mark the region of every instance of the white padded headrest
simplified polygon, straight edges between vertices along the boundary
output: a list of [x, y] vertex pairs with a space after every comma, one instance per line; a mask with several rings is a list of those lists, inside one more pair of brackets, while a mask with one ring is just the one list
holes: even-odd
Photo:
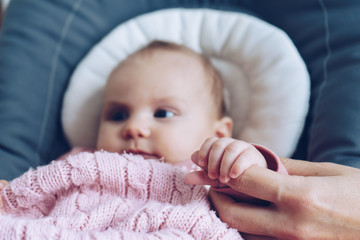
[[101, 40], [78, 65], [72, 77], [63, 102], [62, 122], [66, 137], [72, 146], [95, 147], [104, 87], [108, 76], [114, 67], [132, 53], [155, 39], [184, 44], [195, 51], [203, 54], [211, 60], [220, 73], [229, 92], [230, 98], [230, 115], [234, 120], [234, 125], [233, 137], [267, 146], [282, 156], [290, 156], [294, 150], [302, 129], [308, 108], [309, 90], [309, 77], [305, 66], [295, 47], [286, 34], [282, 31], [252, 16], [246, 14], [205, 9], [167, 9], [139, 16], [120, 25]]

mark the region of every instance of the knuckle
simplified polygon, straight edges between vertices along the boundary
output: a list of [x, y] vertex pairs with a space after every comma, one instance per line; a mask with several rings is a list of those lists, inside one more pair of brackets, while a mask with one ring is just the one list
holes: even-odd
[[234, 191], [235, 190], [239, 192], [246, 192], [248, 188], [249, 189], [252, 188], [252, 180], [248, 178], [249, 177], [245, 174], [243, 174], [238, 177], [238, 178], [230, 180], [233, 182]]
[[297, 183], [288, 188], [283, 188], [279, 189], [278, 198], [279, 203], [277, 205], [285, 207], [287, 210], [287, 217], [283, 218], [279, 223], [280, 229], [277, 235], [281, 235], [285, 239], [296, 239], [303, 240], [320, 239], [321, 232], [317, 229], [318, 225], [313, 224], [312, 217], [321, 208], [327, 207], [316, 186], [314, 186], [307, 184], [303, 177], [299, 177]]
[[316, 237], [317, 231], [316, 226], [311, 223], [313, 222], [309, 222], [306, 218], [300, 217], [296, 214], [294, 214], [289, 217], [284, 218], [278, 222], [277, 226], [278, 226], [275, 230], [271, 231], [274, 235], [279, 236], [281, 236], [281, 239], [298, 240], [304, 240], [319, 239], [317, 235]]
[[319, 201], [317, 192], [319, 192], [317, 190], [312, 187], [305, 187], [307, 188], [303, 188], [299, 193], [297, 197], [298, 198], [297, 201], [293, 200], [293, 201], [298, 207], [302, 212], [309, 211], [311, 211], [311, 208], [315, 205], [319, 205]]
[[251, 165], [256, 164], [257, 162], [257, 158], [253, 156], [252, 152], [250, 151], [244, 151], [237, 157], [239, 158], [237, 158], [240, 163], [251, 163]]
[[207, 153], [207, 152], [213, 144], [213, 142], [217, 141], [215, 137], [209, 137], [211, 138], [207, 138], [201, 146], [199, 152], [201, 154]]
[[205, 143], [213, 142], [214, 141], [218, 139], [215, 137], [208, 137], [205, 141]]
[[230, 143], [230, 144], [226, 146], [226, 151], [230, 153], [236, 153], [240, 149], [237, 143], [235, 142], [234, 142]]
[[313, 186], [304, 183], [304, 181], [300, 181], [295, 185], [291, 185], [291, 187], [290, 187], [279, 189], [279, 195], [278, 199], [280, 203], [286, 205], [294, 209], [295, 209], [300, 212], [309, 211], [310, 209], [310, 212], [313, 205], [319, 204], [318, 190]]
[[212, 148], [212, 149], [216, 150], [220, 150], [224, 148], [224, 143], [221, 141], [217, 141], [213, 143]]

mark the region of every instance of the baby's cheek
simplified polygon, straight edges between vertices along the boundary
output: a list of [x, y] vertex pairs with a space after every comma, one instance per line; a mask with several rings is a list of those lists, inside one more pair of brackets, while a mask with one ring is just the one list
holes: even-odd
[[191, 157], [192, 151], [191, 153], [192, 148], [189, 148], [189, 140], [183, 139], [179, 133], [177, 137], [176, 138], [173, 134], [168, 137], [164, 136], [161, 140], [157, 139], [155, 140], [158, 140], [154, 143], [158, 146], [156, 146], [162, 153], [165, 158], [165, 161], [169, 160], [170, 163], [177, 163], [186, 161], [190, 159]]
[[110, 152], [115, 152], [119, 149], [116, 149], [115, 144], [117, 141], [111, 138], [111, 136], [107, 137], [100, 137], [98, 140], [96, 147], [97, 150], [104, 150]]

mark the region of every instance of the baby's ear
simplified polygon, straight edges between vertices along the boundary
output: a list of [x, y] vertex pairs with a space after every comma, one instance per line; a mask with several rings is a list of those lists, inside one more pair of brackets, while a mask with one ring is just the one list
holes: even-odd
[[215, 127], [215, 133], [216, 137], [222, 138], [223, 137], [231, 137], [232, 135], [233, 122], [231, 118], [227, 116], [225, 116], [218, 120]]

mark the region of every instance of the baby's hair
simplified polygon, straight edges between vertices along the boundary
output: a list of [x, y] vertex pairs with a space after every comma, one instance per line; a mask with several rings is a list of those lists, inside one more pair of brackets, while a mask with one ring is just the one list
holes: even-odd
[[198, 58], [201, 62], [204, 68], [206, 74], [208, 75], [211, 82], [211, 92], [214, 97], [215, 105], [217, 108], [219, 117], [224, 117], [227, 113], [227, 108], [225, 99], [224, 86], [223, 82], [219, 73], [205, 56], [201, 54], [196, 52], [189, 48], [183, 45], [177, 44], [176, 43], [157, 40], [155, 40], [140, 49], [130, 56], [131, 57], [135, 56], [139, 54], [143, 54], [152, 53], [152, 51], [158, 49], [182, 52], [192, 55]]

